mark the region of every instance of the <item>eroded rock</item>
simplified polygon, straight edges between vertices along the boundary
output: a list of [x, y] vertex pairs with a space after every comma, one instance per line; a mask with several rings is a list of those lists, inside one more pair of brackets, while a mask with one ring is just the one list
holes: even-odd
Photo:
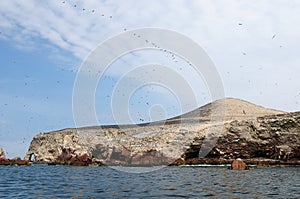
[[0, 147], [0, 158], [6, 158], [4, 150]]
[[[259, 158], [263, 160], [274, 160], [270, 164], [284, 164], [288, 165], [291, 164], [295, 165], [300, 158], [300, 112], [285, 114], [272, 116], [260, 117], [255, 121], [235, 121], [225, 124], [226, 130], [218, 140], [213, 149], [208, 154], [206, 158], [213, 159], [216, 163], [223, 159], [231, 160], [239, 158], [243, 159], [255, 164], [261, 163], [263, 162], [257, 162], [255, 159]], [[187, 162], [195, 162], [195, 158], [199, 158], [199, 151], [202, 146], [204, 138], [202, 137], [197, 137], [185, 154], [185, 158]]]
[[48, 163], [51, 164], [69, 165], [74, 166], [87, 166], [92, 165], [92, 158], [91, 156], [87, 154], [79, 155], [74, 152], [76, 151], [69, 148], [62, 148], [62, 152], [61, 155], [58, 156], [55, 161]]
[[31, 165], [29, 161], [27, 160], [23, 160], [19, 157], [14, 158], [12, 159], [8, 159], [4, 157], [0, 157], [0, 165], [11, 166], [29, 166]]

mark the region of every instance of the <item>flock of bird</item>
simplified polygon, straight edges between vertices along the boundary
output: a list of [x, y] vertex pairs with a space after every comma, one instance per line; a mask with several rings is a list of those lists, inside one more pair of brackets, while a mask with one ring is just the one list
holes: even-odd
[[[143, 39], [145, 43], [147, 43], [151, 44], [153, 48], [157, 49], [164, 52], [166, 57], [171, 56], [171, 60], [176, 63], [178, 62], [177, 58], [179, 57], [176, 54], [169, 50], [161, 48], [159, 45], [154, 42], [149, 41], [149, 39], [145, 38], [144, 38], [140, 35], [136, 33], [133, 33], [133, 37], [136, 37], [138, 39]], [[74, 10], [75, 8], [77, 9], [85, 12], [89, 12], [93, 14], [97, 14], [97, 10], [96, 9], [92, 9], [90, 10], [83, 7], [81, 9], [77, 4], [73, 4]], [[105, 14], [101, 13], [100, 12], [100, 16], [105, 17]], [[69, 2], [65, 1], [62, 1], [63, 4], [67, 4]], [[193, 65], [188, 61], [185, 62], [191, 66]], [[108, 18], [111, 19], [114, 17], [111, 15], [109, 15]], [[128, 30], [127, 28], [123, 28], [123, 31], [127, 31]], [[182, 68], [181, 69], [182, 71]]]
[[[150, 39], [146, 38], [143, 37], [143, 36], [136, 33], [133, 33], [132, 36], [137, 39], [143, 40], [145, 43], [150, 44], [153, 48], [162, 51], [164, 54], [165, 52], [165, 57], [169, 57], [172, 62], [176, 63], [178, 62], [178, 57], [175, 53], [171, 51], [160, 47], [157, 43], [150, 41]], [[98, 13], [96, 9], [89, 10], [85, 8], [78, 8], [80, 7], [76, 4], [74, 4], [72, 8], [77, 9], [85, 12], [89, 12], [93, 14], [97, 14]], [[116, 86], [117, 80], [105, 75], [102, 78], [104, 81], [108, 79], [109, 80], [113, 81], [111, 87], [114, 87], [115, 84]], [[187, 60], [185, 60], [186, 64], [187, 64], [192, 67], [192, 63]], [[139, 120], [140, 122], [144, 122], [146, 118], [140, 117]], [[109, 15], [108, 19], [112, 19], [114, 17], [111, 15]], [[137, 101], [138, 104], [141, 104], [142, 97], [141, 96], [140, 101]], [[104, 17], [106, 16], [102, 13], [100, 13], [100, 16]], [[108, 95], [105, 95], [106, 98], [110, 98], [111, 96], [107, 94]], [[127, 28], [123, 28], [123, 31], [127, 31], [128, 30]], [[88, 73], [95, 72], [90, 70], [89, 70]], [[149, 105], [149, 102], [145, 102], [146, 105]], [[66, 4], [66, 0], [61, 3]], [[182, 67], [180, 67], [179, 70], [182, 70]], [[120, 92], [118, 89], [116, 92]], [[137, 113], [141, 116], [141, 113]]]
[[[144, 38], [143, 36], [136, 33], [133, 33], [133, 35], [131, 35], [137, 39], [142, 39], [145, 43], [149, 44], [155, 49], [162, 51], [166, 55], [164, 56], [171, 58], [169, 59], [175, 63], [178, 63], [179, 59], [179, 56], [178, 56], [173, 52], [167, 49], [162, 48], [156, 43], [149, 40], [149, 38]], [[71, 4], [71, 2], [66, 1], [62, 1], [62, 4], [68, 4], [75, 9], [79, 11], [85, 12], [89, 12], [91, 14], [99, 14], [99, 16], [108, 18], [109, 19], [113, 19], [113, 15], [107, 15], [103, 13], [99, 12], [95, 9], [89, 9], [81, 7], [81, 8], [76, 4]], [[105, 80], [108, 80], [113, 82], [112, 87], [117, 83], [117, 80], [109, 76], [105, 76], [101, 77]], [[192, 66], [192, 63], [187, 60], [184, 61], [190, 66]], [[145, 120], [142, 116], [139, 120], [142, 122], [146, 121]], [[9, 103], [5, 103], [2, 105], [6, 107], [9, 106]], [[271, 39], [275, 39], [276, 35], [275, 33], [274, 35], [272, 35]], [[59, 84], [62, 82], [60, 80], [56, 80], [56, 83]], [[128, 28], [122, 28], [123, 31], [128, 31]], [[28, 87], [28, 81], [27, 81], [23, 84]], [[246, 56], [247, 54], [246, 52], [242, 52], [242, 55]], [[110, 98], [111, 96], [106, 94], [105, 98]], [[238, 25], [241, 26], [244, 24], [240, 22], [239, 21]], [[149, 106], [149, 101], [145, 102], [146, 105]], [[71, 72], [76, 72], [76, 70], [71, 70]], [[50, 99], [47, 95], [46, 100]], [[24, 109], [26, 107], [25, 103], [24, 105]], [[1, 35], [3, 31], [0, 31]], [[180, 70], [182, 70], [182, 67], [180, 67]], [[62, 69], [63, 72], [66, 69]], [[26, 76], [27, 79], [30, 76]], [[275, 83], [275, 86], [277, 86], [277, 83]], [[142, 101], [138, 101], [139, 104]], [[33, 117], [29, 118], [33, 120]], [[244, 66], [240, 66], [241, 68]], [[260, 70], [262, 69], [260, 66]], [[141, 115], [140, 113], [137, 114]], [[281, 45], [280, 48], [282, 47]], [[88, 71], [91, 72], [93, 71]], [[249, 82], [250, 84], [250, 79]], [[299, 95], [300, 97], [300, 92]], [[17, 95], [16, 98], [18, 97]]]

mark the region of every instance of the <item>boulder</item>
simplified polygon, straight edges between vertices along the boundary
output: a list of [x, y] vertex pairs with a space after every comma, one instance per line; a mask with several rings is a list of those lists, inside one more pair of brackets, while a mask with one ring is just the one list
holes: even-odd
[[177, 159], [172, 163], [168, 165], [170, 166], [174, 166], [185, 165], [186, 163], [184, 158], [179, 158]]
[[246, 163], [242, 160], [238, 158], [239, 159], [234, 160], [231, 164], [231, 167], [229, 167], [233, 170], [246, 170], [247, 168], [247, 167]]

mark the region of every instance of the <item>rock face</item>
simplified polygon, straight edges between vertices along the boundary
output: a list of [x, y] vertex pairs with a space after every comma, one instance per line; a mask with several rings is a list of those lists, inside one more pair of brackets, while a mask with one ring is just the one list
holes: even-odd
[[[128, 127], [121, 129], [117, 127], [102, 128], [98, 127], [75, 129], [67, 129], [51, 133], [43, 134], [39, 134], [33, 138], [27, 154], [25, 158], [37, 162], [44, 163], [68, 161], [75, 157], [87, 156], [94, 161], [100, 162], [106, 165], [130, 165], [134, 166], [159, 165], [168, 165], [180, 156], [185, 150], [196, 135], [204, 134], [204, 131], [192, 132], [189, 136], [185, 136], [185, 131], [180, 130], [183, 127], [177, 127], [173, 125], [166, 125], [169, 127], [151, 126], [134, 128]], [[182, 140], [187, 144], [182, 144]], [[143, 135], [145, 131], [147, 134]]]
[[0, 149], [0, 158], [6, 158], [4, 150], [1, 148]]
[[[46, 163], [78, 165], [90, 165], [96, 162], [100, 164], [111, 165], [129, 165], [133, 166], [162, 165], [167, 165], [171, 164], [176, 165], [206, 163], [231, 163], [233, 159], [240, 158], [269, 158], [273, 160], [299, 160], [299, 113], [287, 114], [283, 112], [265, 108], [237, 99], [222, 99], [204, 106], [187, 114], [169, 119], [165, 123], [157, 122], [149, 124], [114, 126], [90, 127], [74, 129], [68, 129], [47, 133], [42, 133], [35, 136], [32, 141], [25, 158], [35, 162]], [[214, 134], [219, 137], [218, 141], [215, 146], [211, 146], [212, 149], [205, 158], [198, 158], [200, 149], [206, 136]], [[282, 115], [266, 116], [273, 114], [280, 114]]]
[[92, 159], [89, 155], [85, 154], [83, 155], [79, 155], [75, 154], [75, 151], [71, 149], [65, 149], [65, 147], [62, 151], [62, 154], [57, 157], [55, 161], [54, 161], [49, 164], [58, 164], [65, 165], [82, 166], [87, 166], [92, 164]]
[[[300, 112], [259, 117], [255, 120], [246, 120], [234, 121], [225, 124], [225, 130], [213, 149], [209, 153], [206, 157], [207, 158], [219, 160], [232, 160], [237, 158], [241, 158], [248, 161], [248, 162], [260, 165], [277, 164], [299, 164], [300, 156]], [[196, 138], [185, 154], [187, 162], [195, 163], [198, 159], [198, 154], [201, 147], [203, 138]]]

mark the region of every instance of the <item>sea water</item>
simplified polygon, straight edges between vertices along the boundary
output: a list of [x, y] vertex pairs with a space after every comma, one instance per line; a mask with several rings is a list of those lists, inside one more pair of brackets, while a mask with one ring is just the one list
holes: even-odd
[[34, 165], [30, 167], [20, 167], [0, 166], [0, 198], [206, 198], [282, 198], [300, 198], [300, 167], [279, 167], [259, 168], [252, 170], [228, 170], [227, 167], [165, 167], [151, 172], [135, 173], [124, 172], [110, 167], [85, 167], [63, 166]]

